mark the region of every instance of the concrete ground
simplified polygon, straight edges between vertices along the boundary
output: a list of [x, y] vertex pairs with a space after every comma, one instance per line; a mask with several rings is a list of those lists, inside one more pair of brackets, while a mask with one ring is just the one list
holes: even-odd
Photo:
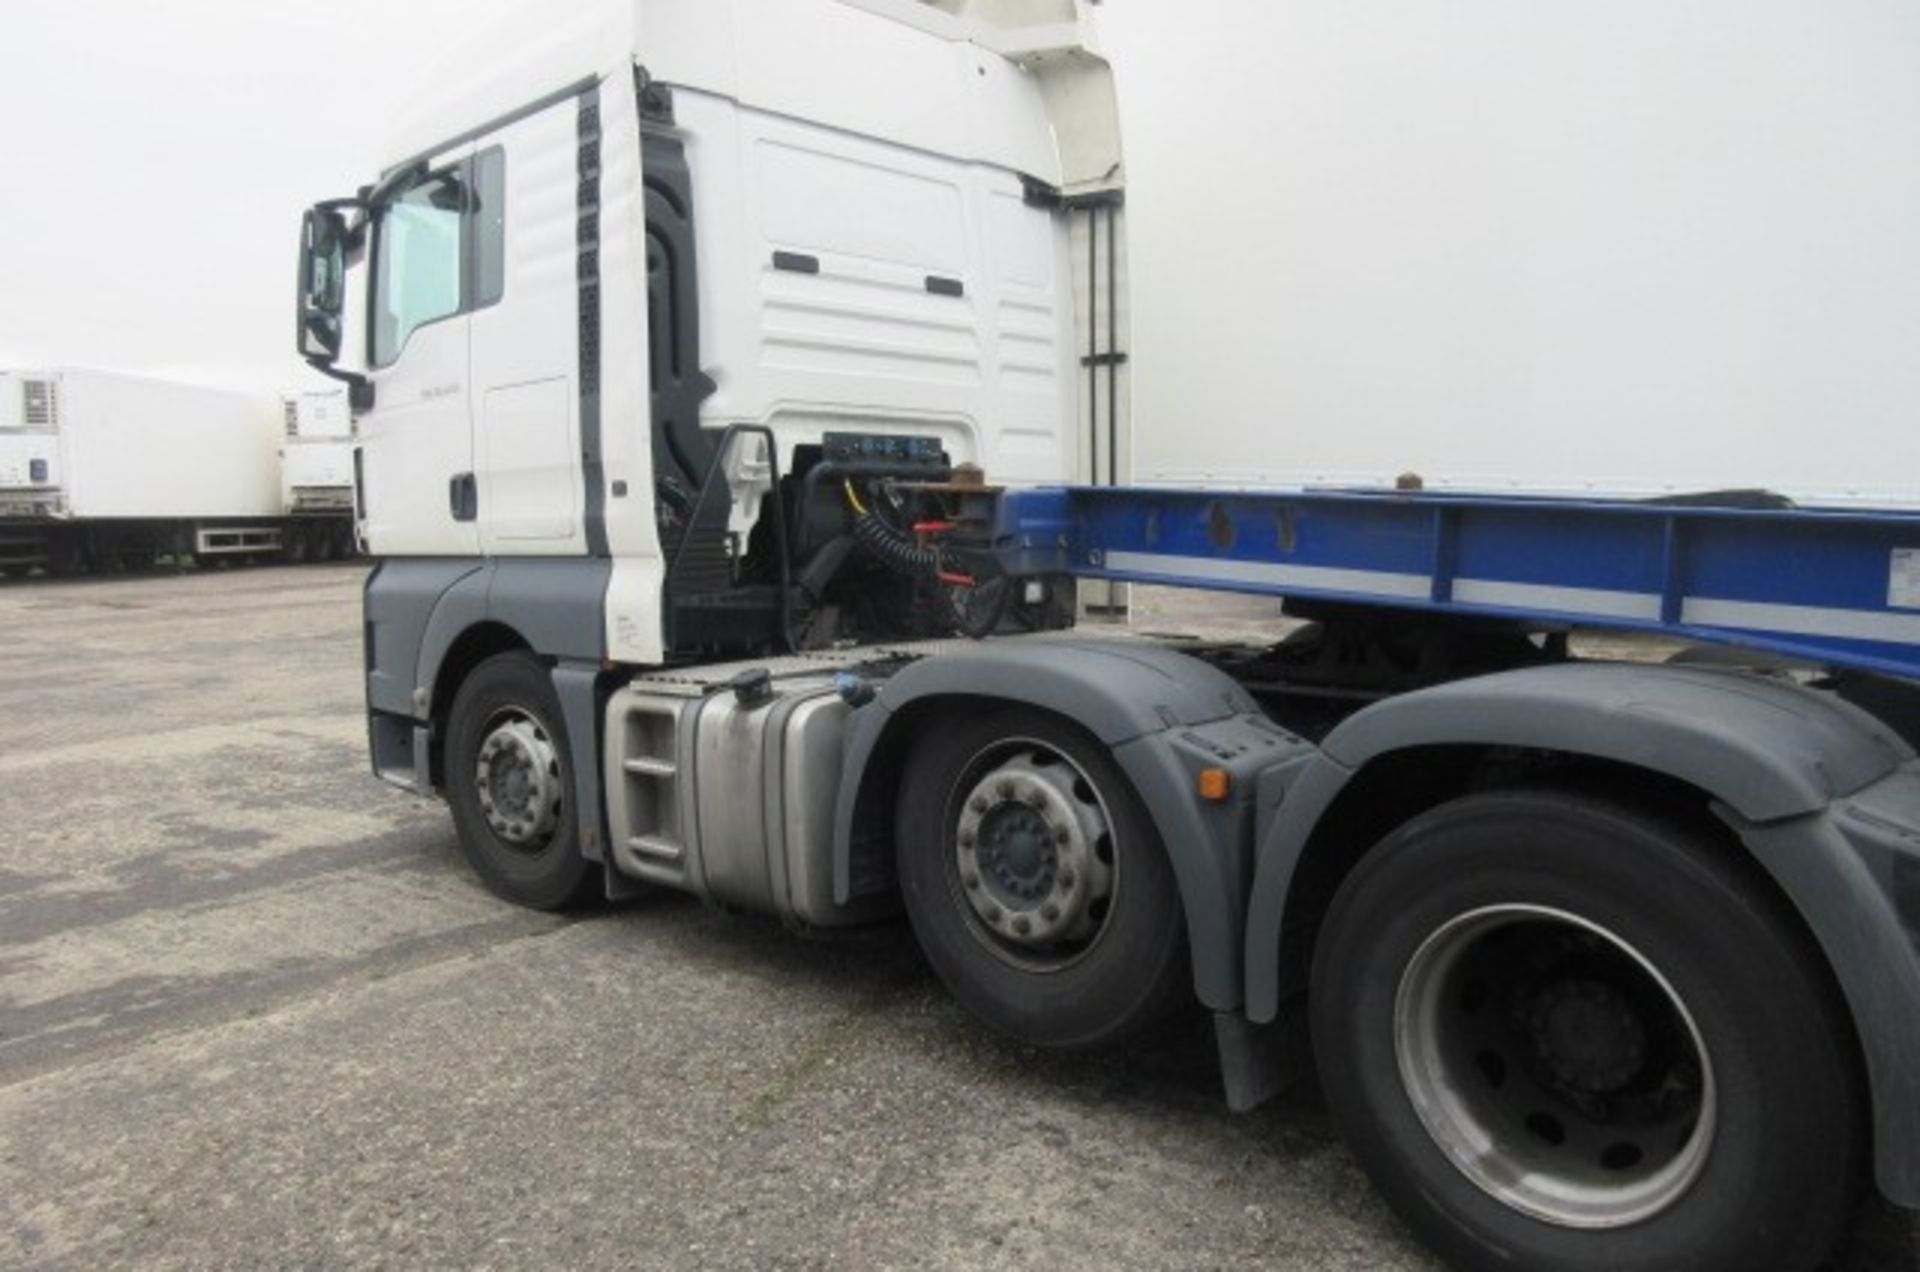
[[[835, 941], [806, 941], [666, 895], [565, 920], [513, 910], [484, 894], [459, 859], [443, 809], [384, 788], [367, 775], [358, 669], [357, 566], [0, 586], [0, 1261], [6, 1267], [645, 1265], [689, 1268], [857, 1266], [1417, 1269], [1435, 1266], [1382, 1209], [1307, 1090], [1247, 1118], [1222, 1111], [1201, 1023], [1184, 1020], [1123, 1054], [1058, 1059], [995, 1041], [948, 1002], [899, 925]], [[1874, 1206], [1843, 1262], [1847, 1270], [1914, 1265], [1913, 1225]]]

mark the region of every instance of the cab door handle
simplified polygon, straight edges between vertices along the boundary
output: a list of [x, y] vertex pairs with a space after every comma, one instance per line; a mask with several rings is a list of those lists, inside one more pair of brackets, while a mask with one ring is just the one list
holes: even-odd
[[455, 474], [450, 480], [449, 489], [450, 512], [455, 522], [474, 522], [477, 518], [477, 486], [473, 472]]

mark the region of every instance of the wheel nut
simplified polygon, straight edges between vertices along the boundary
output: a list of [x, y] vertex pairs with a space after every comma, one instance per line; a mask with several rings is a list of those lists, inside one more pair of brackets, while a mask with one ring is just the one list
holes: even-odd
[[991, 806], [986, 796], [982, 794], [974, 796], [970, 802], [969, 807], [975, 812], [984, 813]]
[[980, 878], [978, 874], [970, 871], [965, 874], [963, 878], [964, 886], [971, 890], [977, 890], [980, 885]]
[[1063, 888], [1073, 888], [1075, 881], [1075, 874], [1070, 870], [1064, 870], [1060, 872], [1058, 879], [1059, 886]]
[[1042, 907], [1041, 912], [1042, 918], [1049, 922], [1053, 922], [1058, 920], [1060, 916], [1060, 909], [1055, 905], [1050, 903]]
[[1023, 936], [1027, 935], [1030, 930], [1030, 923], [1028, 919], [1024, 917], [1014, 919], [1012, 926], [1016, 934]]

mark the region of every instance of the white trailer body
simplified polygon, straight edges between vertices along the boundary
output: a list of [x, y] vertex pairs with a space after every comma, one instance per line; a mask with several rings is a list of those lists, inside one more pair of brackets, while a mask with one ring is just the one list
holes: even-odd
[[1724, 0], [1528, 6], [1485, 0], [1439, 6], [1404, 0], [1275, 0], [1267, 2], [1116, 0], [1102, 9], [1102, 34], [1119, 83], [1127, 155], [1137, 482], [1272, 488], [1387, 485], [1412, 472], [1433, 489], [1642, 496], [1726, 488], [1766, 488], [1808, 504], [1920, 505], [1920, 235], [1920, 10], [1899, 0]]
[[354, 505], [354, 479], [352, 422], [344, 390], [292, 392], [283, 398], [284, 437], [280, 454], [283, 511], [290, 516], [322, 515], [350, 512]]
[[327, 524], [290, 524], [283, 496], [282, 413], [275, 397], [96, 370], [51, 368], [0, 372], [0, 568], [13, 575], [40, 566], [57, 573], [151, 565], [161, 557], [253, 557], [284, 552], [293, 559], [351, 551], [351, 463], [349, 455], [341, 496], [337, 453], [321, 465], [332, 489]]
[[0, 372], [0, 393], [24, 415], [29, 402], [50, 401], [50, 410], [35, 413], [44, 430], [32, 435], [45, 440], [24, 445], [46, 452], [47, 480], [27, 488], [51, 488], [59, 502], [57, 516], [65, 520], [272, 517], [279, 513], [278, 439], [270, 400], [260, 396], [111, 373], [81, 370], [54, 370], [40, 373]]

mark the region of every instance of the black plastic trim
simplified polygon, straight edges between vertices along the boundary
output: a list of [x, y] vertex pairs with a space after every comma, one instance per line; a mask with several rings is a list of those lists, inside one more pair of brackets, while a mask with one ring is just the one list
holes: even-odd
[[605, 522], [604, 460], [602, 431], [600, 233], [602, 133], [597, 79], [578, 91], [577, 207], [578, 355], [585, 536], [588, 556], [607, 557], [611, 552]]
[[646, 123], [671, 126], [676, 122], [673, 93], [670, 87], [654, 80], [645, 66], [635, 66], [635, 84], [640, 118]]
[[[691, 502], [696, 497], [715, 453], [714, 441], [701, 426], [700, 408], [717, 386], [702, 370], [700, 301], [693, 182], [683, 140], [647, 130], [642, 137], [643, 186], [646, 212], [650, 415], [656, 496]], [[676, 536], [663, 528], [662, 545], [670, 557], [678, 547]]]
[[930, 294], [959, 298], [965, 296], [965, 286], [961, 280], [938, 276], [930, 275], [925, 278], [925, 288]]
[[813, 255], [783, 251], [774, 251], [772, 261], [775, 270], [811, 275], [819, 275], [821, 267], [819, 259]]

